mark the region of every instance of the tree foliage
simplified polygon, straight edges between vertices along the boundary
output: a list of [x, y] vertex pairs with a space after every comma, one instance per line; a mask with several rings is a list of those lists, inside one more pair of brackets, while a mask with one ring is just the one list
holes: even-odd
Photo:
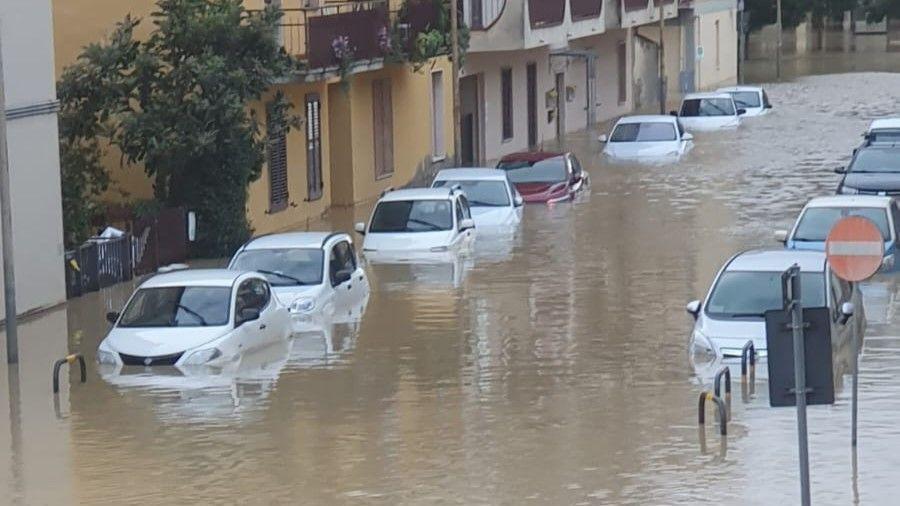
[[[59, 88], [73, 90], [61, 96], [64, 111], [73, 110], [71, 119], [64, 114], [60, 125], [72, 126], [74, 142], [64, 142], [64, 172], [90, 181], [71, 191], [88, 197], [105, 188], [97, 139], [106, 139], [121, 150], [125, 163], [142, 164], [147, 175], [153, 178], [155, 199], [163, 205], [186, 207], [198, 213], [198, 236], [195, 255], [225, 255], [249, 237], [250, 227], [246, 217], [247, 187], [258, 178], [264, 162], [265, 144], [259, 122], [247, 105], [260, 97], [276, 79], [288, 73], [293, 65], [274, 37], [281, 13], [273, 7], [251, 15], [243, 9], [241, 0], [157, 0], [157, 10], [151, 16], [153, 31], [143, 43], [134, 41], [133, 31], [138, 22], [128, 19], [119, 24], [107, 43], [89, 46], [76, 65], [65, 72]], [[85, 104], [87, 110], [74, 113]], [[72, 206], [72, 215], [81, 211]]]
[[[842, 18], [844, 12], [861, 7], [867, 12], [870, 19], [878, 12], [893, 12], [893, 16], [900, 16], [900, 0], [782, 0], [782, 18], [783, 26], [787, 28], [794, 28], [803, 21], [808, 13], [817, 22], [825, 18], [838, 19]], [[753, 31], [776, 22], [776, 10], [777, 0], [746, 0], [745, 9], [750, 15], [750, 30]], [[881, 13], [881, 17], [873, 20], [884, 19]]]
[[876, 23], [882, 21], [886, 18], [896, 19], [900, 19], [900, 0], [862, 0], [862, 4], [866, 12], [867, 21]]

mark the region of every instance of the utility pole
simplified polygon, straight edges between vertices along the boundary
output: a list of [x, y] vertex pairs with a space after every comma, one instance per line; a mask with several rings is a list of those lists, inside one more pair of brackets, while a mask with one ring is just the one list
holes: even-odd
[[777, 32], [776, 62], [776, 79], [780, 81], [782, 73], [782, 33], [783, 29], [782, 24], [782, 0], [777, 0], [776, 28]]
[[459, 77], [460, 70], [459, 59], [460, 55], [459, 46], [458, 7], [458, 0], [450, 0], [452, 60], [452, 82], [453, 104], [453, 128], [454, 156], [456, 160], [456, 164], [460, 166], [461, 154], [461, 127], [460, 104]]
[[665, 115], [666, 113], [666, 91], [667, 85], [666, 81], [665, 66], [664, 30], [665, 26], [664, 7], [664, 0], [659, 0], [659, 34], [660, 38], [659, 43], [659, 87], [660, 114]]
[[[2, 42], [0, 42], [0, 223], [2, 238], [2, 247], [6, 327], [6, 339], [7, 361], [10, 365], [18, 363], [17, 316], [13, 250], [9, 167], [8, 163], [6, 121], [5, 92], [2, 55]], [[2, 26], [0, 26], [0, 38], [2, 38]]]

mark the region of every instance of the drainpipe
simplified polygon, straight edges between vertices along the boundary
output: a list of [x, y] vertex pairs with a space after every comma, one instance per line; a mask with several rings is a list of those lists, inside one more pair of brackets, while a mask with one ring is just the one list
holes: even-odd
[[458, 166], [460, 162], [461, 152], [461, 127], [459, 77], [460, 70], [459, 61], [458, 5], [458, 0], [450, 0], [452, 60], [452, 80], [453, 102], [453, 123], [454, 157]]

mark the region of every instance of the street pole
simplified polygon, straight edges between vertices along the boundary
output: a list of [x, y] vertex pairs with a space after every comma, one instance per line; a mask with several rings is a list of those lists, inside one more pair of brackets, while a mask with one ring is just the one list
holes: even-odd
[[743, 60], [744, 54], [744, 15], [745, 17], [744, 8], [744, 2], [741, 0], [738, 5], [739, 5], [737, 16], [738, 45], [737, 49], [738, 53], [737, 58], [737, 75], [739, 84], [744, 84], [744, 64]]
[[460, 71], [459, 58], [460, 54], [459, 49], [458, 4], [458, 0], [450, 0], [452, 60], [452, 82], [453, 104], [453, 128], [454, 156], [456, 160], [456, 164], [459, 165], [461, 158], [461, 128], [460, 105], [459, 77]]
[[811, 505], [810, 490], [807, 421], [807, 404], [806, 396], [807, 390], [805, 380], [805, 349], [803, 323], [803, 311], [801, 299], [800, 270], [799, 266], [795, 264], [789, 271], [790, 298], [789, 296], [792, 320], [795, 384], [794, 394], [796, 399], [799, 449], [800, 473], [802, 506], [807, 506]]
[[659, 32], [660, 37], [659, 44], [659, 90], [660, 114], [665, 115], [666, 113], [666, 87], [667, 87], [665, 71], [665, 65], [664, 30], [665, 26], [664, 7], [664, 0], [659, 0]]
[[777, 0], [777, 15], [776, 22], [777, 36], [776, 59], [776, 79], [780, 81], [782, 73], [782, 61], [781, 63], [782, 55], [782, 0]]
[[855, 331], [853, 334], [853, 381], [852, 404], [852, 415], [851, 444], [854, 449], [857, 445], [858, 402], [858, 393], [859, 373], [858, 369], [859, 365], [859, 341], [861, 336], [858, 336]]
[[2, 43], [0, 43], [0, 220], [2, 247], [6, 326], [5, 324], [7, 361], [10, 365], [18, 363], [17, 315], [16, 304], [15, 277], [13, 251], [12, 228], [10, 193], [10, 181], [7, 146], [5, 95], [2, 54]]

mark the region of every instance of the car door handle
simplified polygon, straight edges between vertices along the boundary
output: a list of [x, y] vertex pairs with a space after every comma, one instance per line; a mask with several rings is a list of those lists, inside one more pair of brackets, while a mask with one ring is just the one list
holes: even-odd
[[267, 328], [267, 325], [265, 324], [261, 324], [259, 327], [260, 330], [263, 330]]
[[350, 284], [348, 284], [347, 287], [348, 290], [351, 290], [352, 289], [352, 285]]

